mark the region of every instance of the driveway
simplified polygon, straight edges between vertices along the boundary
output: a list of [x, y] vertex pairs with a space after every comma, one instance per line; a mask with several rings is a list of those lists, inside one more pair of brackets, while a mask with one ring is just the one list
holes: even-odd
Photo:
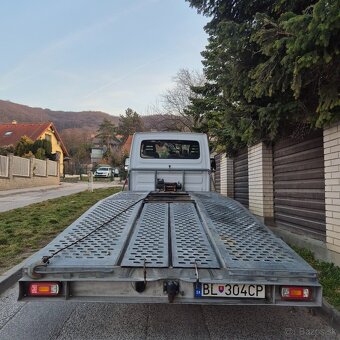
[[[67, 183], [63, 182], [59, 185], [38, 187], [32, 188], [19, 189], [0, 191], [0, 212], [2, 212], [26, 206], [35, 203], [41, 202], [50, 199], [66, 196], [83, 191], [88, 190], [89, 188], [88, 182]], [[122, 185], [117, 182], [93, 182], [93, 189], [113, 187], [121, 187]]]

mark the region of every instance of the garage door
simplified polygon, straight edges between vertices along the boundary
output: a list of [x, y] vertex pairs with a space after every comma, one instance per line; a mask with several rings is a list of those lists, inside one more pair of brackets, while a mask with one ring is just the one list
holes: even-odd
[[238, 154], [234, 159], [234, 199], [238, 201], [248, 208], [249, 206], [249, 196], [248, 173], [248, 155], [247, 148]]
[[290, 229], [294, 231], [299, 231], [315, 238], [324, 240], [326, 231], [325, 224], [325, 189], [324, 170], [323, 141], [322, 132], [320, 131], [306, 138], [302, 141], [298, 141], [290, 139], [283, 140], [277, 143], [274, 147], [274, 157], [273, 161], [274, 171], [274, 215], [276, 224]]

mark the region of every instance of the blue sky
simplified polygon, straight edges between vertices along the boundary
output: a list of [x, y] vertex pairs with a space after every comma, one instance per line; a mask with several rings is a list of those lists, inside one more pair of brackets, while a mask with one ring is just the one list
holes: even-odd
[[1, 59], [0, 66], [0, 99], [37, 107], [68, 111], [99, 110], [115, 115], [123, 114], [128, 106], [141, 114], [150, 113], [150, 106], [154, 105], [164, 91], [172, 86], [172, 79], [180, 68], [202, 70], [200, 53], [207, 43], [207, 36], [202, 28], [208, 20], [200, 15], [183, 0], [45, 0], [23, 1], [4, 0], [1, 5], [0, 20]]

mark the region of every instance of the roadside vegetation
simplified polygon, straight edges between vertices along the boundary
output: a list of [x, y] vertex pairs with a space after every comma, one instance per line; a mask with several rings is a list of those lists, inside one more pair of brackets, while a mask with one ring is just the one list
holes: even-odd
[[0, 213], [0, 274], [17, 264], [50, 242], [56, 236], [75, 220], [90, 207], [100, 200], [121, 190], [113, 187], [108, 189], [98, 189], [93, 192], [86, 191], [72, 195], [50, 200], [5, 212]]
[[323, 288], [323, 295], [326, 300], [333, 306], [340, 311], [340, 268], [331, 263], [326, 262], [315, 259], [314, 255], [311, 251], [304, 248], [301, 248], [294, 246], [291, 247], [312, 266], [318, 272], [319, 276], [319, 280]]
[[340, 108], [339, 85], [340, 64], [339, 60], [340, 32], [339, 0], [299, 0], [291, 1], [273, 0], [259, 1], [237, 0], [233, 1], [221, 0], [186, 0], [197, 12], [209, 18], [204, 30], [208, 35], [208, 43], [201, 55], [204, 68], [205, 84], [191, 87], [190, 105], [183, 111], [193, 117], [202, 132], [207, 132], [216, 147], [224, 148], [230, 156], [242, 148], [263, 141], [269, 143], [285, 137], [293, 137], [300, 138], [316, 128], [322, 128], [339, 119]]

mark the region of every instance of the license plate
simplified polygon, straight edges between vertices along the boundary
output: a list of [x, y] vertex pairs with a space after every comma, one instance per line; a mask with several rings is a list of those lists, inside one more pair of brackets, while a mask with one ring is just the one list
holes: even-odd
[[198, 283], [194, 285], [195, 287], [195, 297], [199, 298], [200, 297], [217, 297], [222, 298], [220, 297], [231, 298], [265, 298], [265, 285], [239, 284], [231, 284], [209, 283]]

